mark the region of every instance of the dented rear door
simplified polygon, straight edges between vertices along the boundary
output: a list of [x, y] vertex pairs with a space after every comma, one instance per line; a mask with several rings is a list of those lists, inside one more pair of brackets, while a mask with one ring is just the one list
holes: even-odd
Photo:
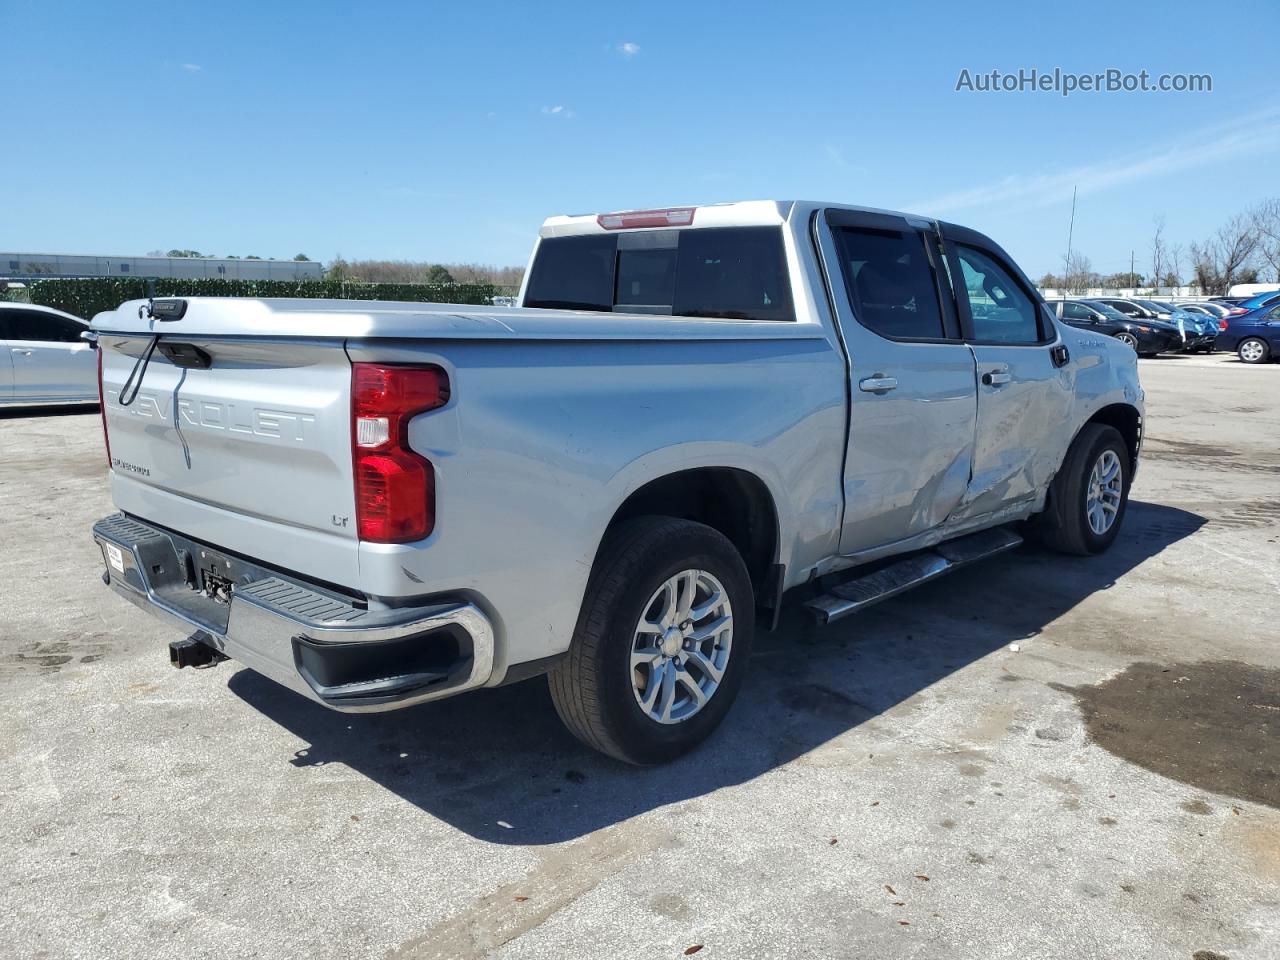
[[840, 544], [842, 554], [852, 554], [893, 543], [938, 527], [961, 501], [970, 480], [976, 421], [975, 367], [972, 353], [961, 339], [936, 232], [930, 222], [894, 215], [834, 210], [825, 211], [825, 224], [815, 224], [850, 369], [849, 425], [844, 474], [845, 511]]

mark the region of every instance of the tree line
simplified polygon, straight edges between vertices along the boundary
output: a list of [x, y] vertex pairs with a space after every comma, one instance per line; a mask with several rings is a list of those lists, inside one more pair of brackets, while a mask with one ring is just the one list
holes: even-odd
[[338, 255], [328, 266], [325, 279], [366, 282], [389, 283], [423, 283], [492, 284], [499, 287], [519, 287], [525, 268], [515, 266], [501, 267], [473, 263], [459, 264], [446, 264], [401, 260], [347, 260]]
[[[193, 249], [181, 249], [175, 248], [167, 251], [153, 250], [147, 253], [147, 257], [192, 258], [235, 259], [260, 260], [264, 258], [256, 255], [247, 255], [243, 257], [239, 255], [229, 254], [224, 257], [219, 257], [215, 254], [205, 254]], [[310, 257], [300, 252], [290, 259], [295, 262], [310, 262]], [[266, 259], [275, 260], [274, 256]]]
[[1270, 198], [1230, 218], [1208, 237], [1185, 245], [1167, 239], [1163, 215], [1155, 219], [1152, 237], [1144, 254], [1143, 273], [1136, 265], [1130, 270], [1108, 274], [1094, 272], [1090, 259], [1080, 251], [1069, 251], [1063, 258], [1063, 270], [1059, 273], [1048, 272], [1038, 281], [1041, 287], [1077, 292], [1094, 288], [1175, 287], [1195, 284], [1205, 295], [1223, 295], [1235, 284], [1269, 282], [1280, 282], [1280, 198]]

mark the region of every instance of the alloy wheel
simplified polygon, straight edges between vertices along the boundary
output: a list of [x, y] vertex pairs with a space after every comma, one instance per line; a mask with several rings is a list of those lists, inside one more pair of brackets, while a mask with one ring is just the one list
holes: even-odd
[[1123, 470], [1119, 456], [1110, 448], [1100, 454], [1091, 471], [1086, 492], [1086, 514], [1090, 528], [1094, 534], [1100, 536], [1106, 533], [1114, 523], [1119, 511], [1123, 489]]
[[650, 719], [663, 724], [681, 723], [700, 712], [715, 694], [722, 681], [732, 652], [733, 614], [728, 594], [721, 582], [708, 571], [688, 569], [671, 576], [655, 591], [645, 608], [635, 629], [629, 665], [636, 702]]

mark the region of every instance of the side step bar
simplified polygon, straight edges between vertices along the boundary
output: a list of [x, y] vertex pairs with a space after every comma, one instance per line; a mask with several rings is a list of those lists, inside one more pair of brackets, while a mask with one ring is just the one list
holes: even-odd
[[1023, 538], [1008, 528], [993, 528], [942, 543], [927, 551], [911, 555], [873, 573], [847, 581], [832, 588], [828, 593], [807, 601], [805, 605], [823, 625], [864, 610], [877, 603], [974, 562], [1015, 548], [1023, 542]]

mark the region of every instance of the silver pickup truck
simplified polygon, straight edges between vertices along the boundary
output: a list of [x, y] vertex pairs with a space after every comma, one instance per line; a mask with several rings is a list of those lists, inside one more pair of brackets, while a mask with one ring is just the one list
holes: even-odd
[[190, 298], [131, 302], [94, 318], [115, 514], [94, 525], [110, 587], [191, 634], [169, 647], [174, 664], [201, 666], [231, 657], [331, 709], [381, 711], [546, 674], [560, 717], [587, 744], [630, 763], [664, 762], [703, 740], [725, 716], [742, 683], [757, 622], [772, 626], [787, 593], [825, 623], [1033, 536], [1048, 547], [1082, 555], [1104, 551], [1118, 534], [1139, 453], [1144, 403], [1131, 348], [1060, 324], [1010, 257], [983, 234], [935, 219], [826, 203], [769, 201], [550, 218], [542, 226], [517, 308], [375, 302]]

